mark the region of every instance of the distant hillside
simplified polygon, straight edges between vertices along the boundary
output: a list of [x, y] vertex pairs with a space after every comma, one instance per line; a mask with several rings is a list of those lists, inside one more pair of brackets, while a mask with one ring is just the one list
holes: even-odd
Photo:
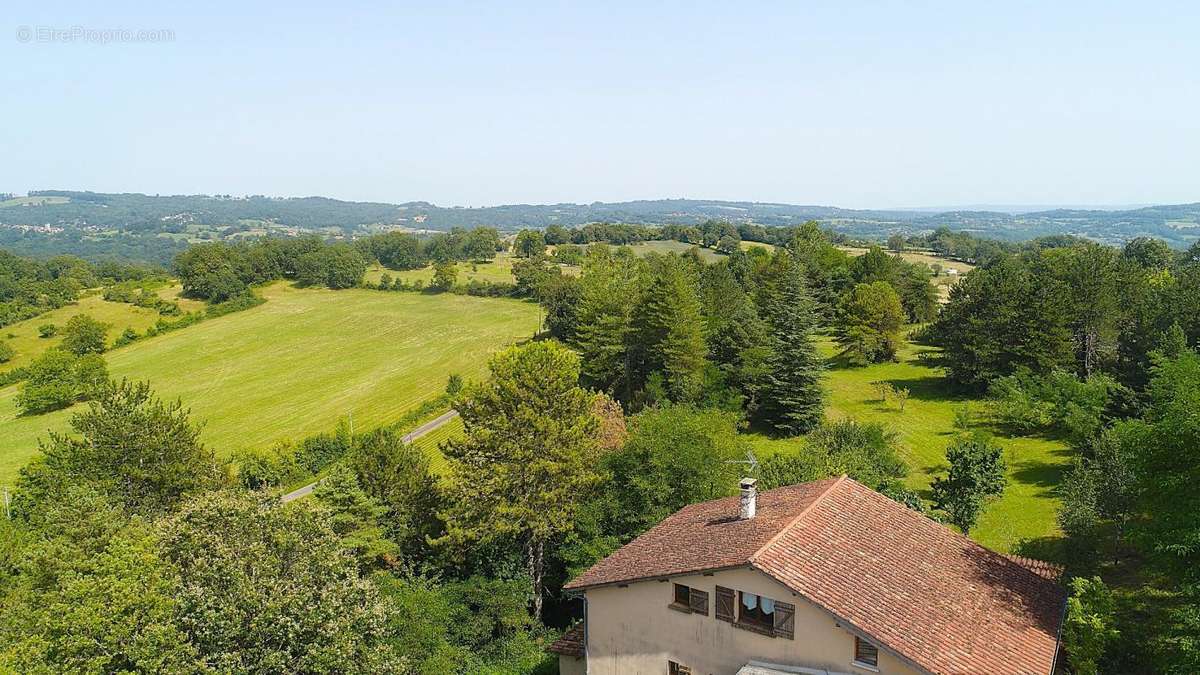
[[854, 237], [883, 238], [894, 232], [923, 233], [943, 226], [992, 238], [1015, 241], [1053, 234], [1072, 234], [1117, 244], [1137, 236], [1155, 236], [1181, 248], [1200, 238], [1200, 204], [1156, 206], [1126, 210], [1053, 210], [1012, 214], [990, 211], [950, 211], [938, 213], [909, 210], [860, 210], [774, 203], [676, 199], [611, 203], [532, 205], [520, 204], [478, 208], [440, 207], [423, 201], [398, 204], [343, 201], [320, 197], [287, 198], [190, 195], [158, 196], [46, 190], [0, 202], [0, 246], [33, 256], [69, 252], [90, 257], [113, 257], [165, 262], [191, 242], [268, 234], [348, 236], [385, 229], [444, 230], [485, 225], [507, 230], [556, 224], [570, 226], [600, 221], [646, 224], [692, 224], [714, 219], [782, 226], [816, 220], [827, 227]]

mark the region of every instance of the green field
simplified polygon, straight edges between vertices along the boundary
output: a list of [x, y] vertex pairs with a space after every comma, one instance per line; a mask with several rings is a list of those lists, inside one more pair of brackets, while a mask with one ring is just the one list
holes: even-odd
[[[61, 335], [50, 338], [40, 338], [37, 328], [45, 324], [54, 324], [61, 329], [72, 316], [85, 314], [110, 325], [107, 336], [110, 343], [128, 327], [142, 333], [156, 323], [161, 316], [154, 310], [129, 304], [105, 301], [97, 290], [81, 298], [78, 302], [0, 329], [0, 338], [7, 339], [17, 354], [12, 360], [0, 366], [0, 372], [26, 365], [43, 352], [61, 341]], [[179, 303], [182, 310], [186, 312], [203, 308], [203, 303], [178, 297], [179, 286], [160, 289], [159, 295]]]
[[[953, 426], [955, 410], [968, 403], [978, 419], [983, 418], [984, 406], [978, 400], [950, 395], [939, 371], [922, 364], [916, 358], [922, 347], [910, 347], [901, 355], [901, 362], [858, 368], [831, 366], [826, 384], [829, 393], [827, 415], [834, 418], [850, 417], [862, 422], [879, 422], [897, 433], [902, 455], [911, 468], [907, 486], [929, 497], [928, 490], [932, 477], [946, 470], [944, 449], [958, 432]], [[1003, 496], [988, 506], [971, 536], [988, 547], [1002, 551], [1012, 551], [1025, 540], [1038, 545], [1058, 536], [1055, 519], [1058, 503], [1054, 491], [1069, 463], [1069, 450], [1065, 443], [1040, 437], [1010, 437], [984, 425], [984, 429], [993, 433], [1004, 450], [1011, 480]], [[871, 383], [876, 381], [885, 381], [910, 390], [911, 394], [903, 413], [894, 401], [884, 405]], [[781, 451], [793, 451], [802, 445], [797, 439], [779, 440], [753, 434], [752, 439], [757, 452], [764, 456]], [[830, 355], [835, 349], [827, 341], [823, 346]]]
[[[534, 332], [539, 316], [537, 305], [515, 300], [357, 290], [334, 291], [295, 288], [281, 282], [263, 289], [267, 304], [130, 345], [106, 355], [113, 376], [147, 380], [165, 397], [179, 398], [192, 409], [193, 420], [204, 424], [202, 439], [224, 457], [239, 448], [256, 447], [332, 429], [338, 420], [352, 413], [356, 427], [364, 429], [397, 420], [422, 401], [439, 393], [452, 371], [474, 378], [484, 374], [487, 355]], [[17, 385], [0, 390], [0, 485], [12, 483], [18, 469], [37, 452], [37, 438], [66, 429], [71, 410], [30, 417], [17, 417], [14, 402]]]
[[16, 197], [11, 199], [0, 201], [0, 208], [23, 206], [34, 206], [60, 204], [68, 203], [70, 198], [58, 196], [35, 196], [33, 197]]
[[701, 259], [707, 262], [713, 262], [726, 257], [714, 250], [682, 242], [671, 240], [664, 240], [660, 241], [648, 241], [635, 243], [630, 246], [638, 256], [642, 256], [652, 253], [674, 253], [683, 254], [694, 248], [698, 249]]
[[[514, 258], [509, 252], [498, 253], [494, 261], [483, 263], [460, 262], [456, 263], [458, 271], [458, 284], [465, 284], [475, 280], [496, 283], [515, 283], [512, 273]], [[375, 264], [366, 271], [365, 282], [378, 283], [383, 274], [387, 273], [394, 279], [400, 279], [410, 284], [419, 280], [428, 285], [433, 279], [433, 266], [428, 266], [423, 269], [399, 271], [389, 270]], [[564, 272], [570, 274], [578, 274], [578, 267], [560, 265]]]

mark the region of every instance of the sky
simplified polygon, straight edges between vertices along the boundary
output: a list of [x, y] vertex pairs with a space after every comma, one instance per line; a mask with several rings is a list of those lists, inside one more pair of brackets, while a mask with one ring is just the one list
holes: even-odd
[[974, 205], [1117, 205], [1200, 201], [1200, 3], [1188, 2], [739, 2], [385, 3], [341, 2], [68, 2], [9, 0], [0, 20], [0, 192], [59, 189], [176, 194], [262, 194], [472, 206], [669, 198], [731, 199], [876, 208]]

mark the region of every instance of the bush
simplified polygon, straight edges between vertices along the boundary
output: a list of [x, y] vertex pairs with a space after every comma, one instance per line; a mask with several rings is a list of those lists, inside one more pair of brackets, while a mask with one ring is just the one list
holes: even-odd
[[133, 328], [129, 327], [124, 330], [114, 343], [114, 348], [125, 346], [137, 340], [141, 337]]
[[332, 434], [318, 434], [304, 439], [295, 450], [294, 461], [301, 468], [311, 474], [316, 474], [330, 464], [343, 457], [352, 448], [352, 440], [348, 429], [343, 425], [339, 425], [338, 429]]
[[0, 341], [0, 363], [8, 363], [15, 355], [15, 351], [11, 345], [6, 341]]
[[64, 328], [61, 347], [77, 355], [95, 354], [103, 353], [106, 349], [106, 336], [109, 325], [98, 321], [85, 314], [72, 316]]
[[1120, 635], [1113, 626], [1115, 602], [1111, 592], [1098, 577], [1088, 578], [1077, 577], [1071, 581], [1072, 594], [1067, 603], [1066, 617], [1063, 628], [1063, 645], [1075, 675], [1096, 675], [1099, 671], [1099, 663], [1104, 654], [1106, 645]]
[[103, 358], [95, 354], [80, 356], [61, 349], [51, 349], [29, 365], [26, 371], [27, 379], [16, 399], [16, 403], [22, 414], [38, 414], [66, 407], [76, 402], [90, 399], [99, 394], [108, 383], [108, 372]]
[[38, 333], [41, 338], [50, 338], [56, 335], [58, 331], [57, 325], [50, 323], [46, 324], [43, 324], [38, 327]]
[[1056, 428], [1066, 432], [1074, 443], [1083, 442], [1095, 435], [1103, 427], [1106, 410], [1114, 396], [1123, 388], [1109, 376], [1097, 374], [1083, 381], [1069, 372], [1056, 370], [1044, 375], [1036, 375], [1027, 369], [1022, 369], [1012, 375], [996, 378], [988, 388], [994, 415], [1000, 423], [1022, 432], [1028, 432]]

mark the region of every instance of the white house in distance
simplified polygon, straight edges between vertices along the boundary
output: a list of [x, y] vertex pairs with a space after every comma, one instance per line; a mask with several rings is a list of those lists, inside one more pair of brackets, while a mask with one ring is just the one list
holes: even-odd
[[1057, 581], [1062, 570], [1048, 563], [999, 554], [844, 476], [757, 493], [753, 479], [742, 481], [742, 495], [685, 507], [567, 584], [565, 590], [583, 595], [586, 617], [550, 649], [560, 654], [560, 672], [569, 675], [770, 675], [801, 674], [1050, 675], [1056, 662], [1066, 593]]

